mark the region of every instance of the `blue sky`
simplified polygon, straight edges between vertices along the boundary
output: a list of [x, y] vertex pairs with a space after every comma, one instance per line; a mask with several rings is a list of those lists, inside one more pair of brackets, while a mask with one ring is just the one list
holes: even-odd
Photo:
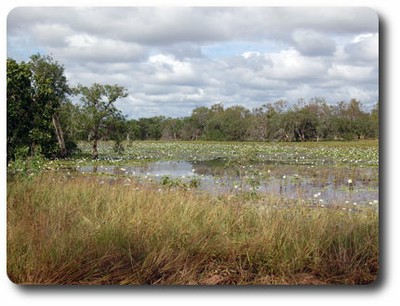
[[94, 8], [53, 7], [21, 7], [10, 11], [7, 22], [7, 55], [17, 60], [28, 60], [30, 55], [37, 53], [48, 54], [63, 65], [71, 86], [79, 84], [89, 85], [93, 82], [123, 85], [128, 89], [128, 97], [118, 102], [118, 107], [130, 118], [148, 117], [161, 115], [175, 117], [189, 116], [194, 107], [222, 103], [226, 106], [241, 105], [251, 109], [283, 98], [292, 104], [301, 98], [307, 100], [320, 96], [330, 103], [357, 98], [369, 109], [378, 101], [378, 83], [379, 39], [378, 18], [375, 12], [367, 8], [356, 8], [236, 7], [197, 8], [185, 7], [153, 8], [117, 7]]
[[268, 41], [259, 41], [261, 42], [253, 41], [233, 41], [229, 42], [216, 43], [207, 45], [202, 48], [203, 53], [208, 57], [213, 59], [218, 58], [222, 58], [235, 56], [248, 52], [257, 52], [262, 53], [271, 52], [275, 52], [279, 50], [279, 46], [275, 46], [274, 42]]

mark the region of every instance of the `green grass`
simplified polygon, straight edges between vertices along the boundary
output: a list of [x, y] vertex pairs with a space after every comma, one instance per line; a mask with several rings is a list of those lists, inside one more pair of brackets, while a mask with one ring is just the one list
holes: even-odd
[[256, 284], [367, 284], [376, 280], [378, 269], [378, 213], [373, 209], [366, 208], [356, 213], [343, 209], [312, 207], [306, 203], [286, 202], [280, 198], [269, 196], [258, 198], [255, 206], [252, 198], [230, 195], [215, 197], [193, 191], [164, 189], [150, 184], [125, 186], [117, 182], [100, 184], [97, 177], [79, 175], [74, 178], [66, 178], [60, 174], [50, 172], [27, 178], [12, 177], [7, 183], [7, 272], [12, 281], [19, 284]]

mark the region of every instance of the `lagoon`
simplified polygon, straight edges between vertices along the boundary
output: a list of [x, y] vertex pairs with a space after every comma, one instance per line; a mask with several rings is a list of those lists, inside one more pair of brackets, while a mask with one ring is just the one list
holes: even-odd
[[167, 178], [171, 181], [184, 184], [195, 180], [199, 183], [197, 188], [198, 192], [206, 192], [216, 195], [230, 193], [249, 193], [270, 194], [291, 200], [296, 199], [314, 203], [319, 206], [340, 205], [347, 205], [358, 206], [378, 204], [379, 193], [378, 172], [376, 168], [362, 167], [299, 165], [275, 163], [260, 163], [232, 164], [221, 158], [203, 161], [171, 160], [161, 160], [140, 165], [121, 165], [79, 166], [75, 169], [81, 173], [97, 173], [110, 174], [114, 176], [134, 177], [142, 183], [146, 183], [150, 181], [161, 183], [163, 178]]

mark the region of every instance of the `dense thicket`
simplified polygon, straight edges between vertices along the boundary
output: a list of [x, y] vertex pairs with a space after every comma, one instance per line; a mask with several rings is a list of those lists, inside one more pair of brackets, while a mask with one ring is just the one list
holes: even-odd
[[[118, 151], [123, 149], [121, 142], [125, 140], [186, 140], [241, 141], [288, 141], [348, 140], [370, 138], [379, 138], [378, 113], [378, 102], [371, 111], [366, 111], [360, 101], [355, 99], [331, 105], [321, 98], [314, 98], [307, 102], [301, 99], [297, 104], [291, 106], [284, 100], [266, 104], [250, 110], [240, 105], [225, 107], [221, 104], [215, 104], [210, 107], [199, 107], [193, 110], [191, 116], [180, 118], [168, 118], [161, 116], [128, 120], [114, 105], [115, 100], [126, 96], [125, 88], [117, 85], [109, 85], [93, 84], [89, 87], [80, 85], [76, 88], [71, 89], [64, 74], [64, 67], [48, 56], [33, 55], [28, 63], [15, 61], [9, 57], [7, 63], [7, 159], [12, 159], [17, 155], [41, 153], [47, 156], [65, 156], [73, 151], [77, 140], [93, 141], [93, 158], [97, 157], [97, 140], [114, 140]], [[80, 102], [72, 103], [68, 98], [72, 95], [80, 95]]]

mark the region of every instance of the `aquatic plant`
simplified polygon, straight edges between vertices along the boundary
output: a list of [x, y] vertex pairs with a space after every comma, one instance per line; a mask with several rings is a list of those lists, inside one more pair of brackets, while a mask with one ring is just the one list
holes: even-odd
[[[167, 160], [185, 160], [192, 161], [220, 159], [224, 159], [227, 161], [235, 161], [239, 163], [250, 162], [286, 163], [291, 164], [316, 165], [342, 165], [375, 166], [379, 166], [379, 158], [378, 141], [372, 140], [368, 141], [337, 142], [293, 143], [243, 142], [198, 142], [182, 141], [176, 142], [154, 141], [134, 141], [123, 143], [125, 150], [122, 154], [116, 154], [113, 149], [113, 142], [99, 142], [98, 149], [100, 158], [103, 157], [103, 161], [107, 161], [105, 157], [110, 158], [110, 162], [126, 161]], [[82, 153], [87, 156], [91, 151], [90, 143], [80, 142], [79, 147]]]

